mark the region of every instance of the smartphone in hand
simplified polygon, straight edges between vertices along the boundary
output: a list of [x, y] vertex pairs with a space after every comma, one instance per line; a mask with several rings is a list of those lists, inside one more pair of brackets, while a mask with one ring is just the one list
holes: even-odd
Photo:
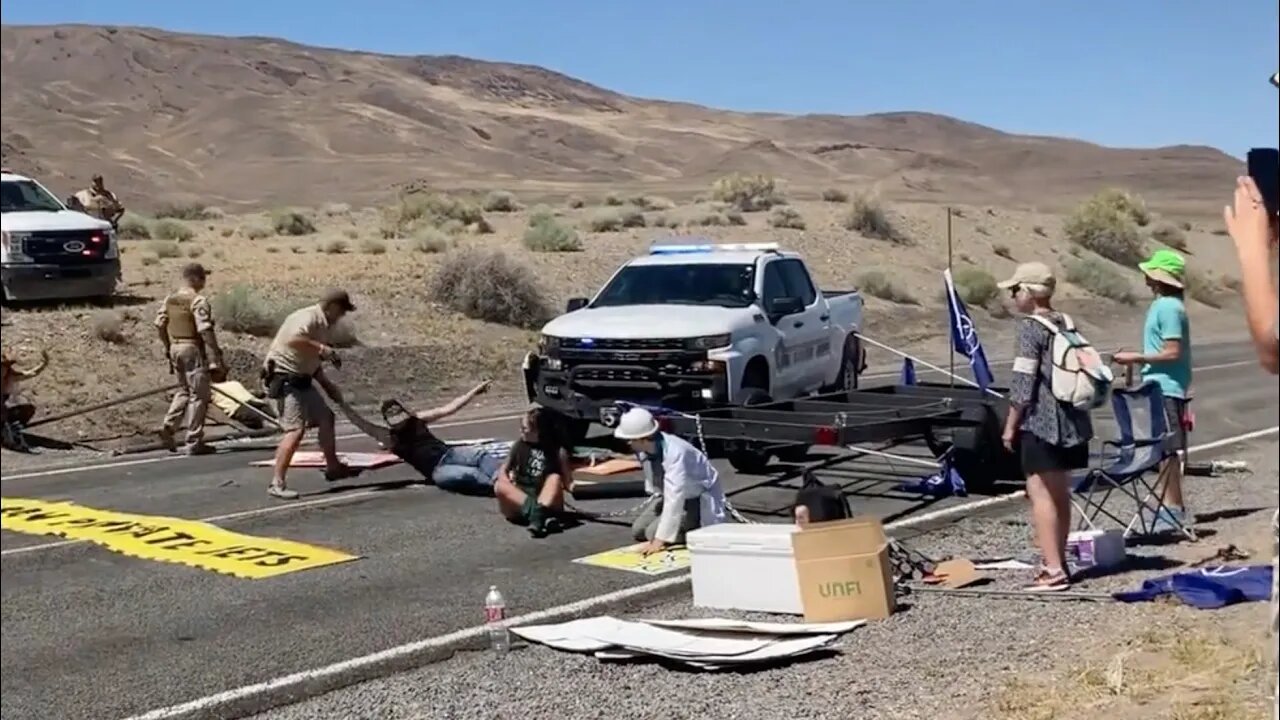
[[1280, 210], [1280, 154], [1280, 150], [1273, 148], [1255, 148], [1248, 151], [1247, 156], [1247, 163], [1248, 173], [1259, 189], [1266, 210], [1269, 216], [1274, 218]]

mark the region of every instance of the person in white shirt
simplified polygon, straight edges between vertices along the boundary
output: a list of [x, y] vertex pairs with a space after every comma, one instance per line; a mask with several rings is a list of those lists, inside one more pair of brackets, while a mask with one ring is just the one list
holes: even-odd
[[653, 495], [660, 481], [662, 489], [661, 498], [647, 505], [633, 526], [637, 541], [647, 542], [641, 552], [646, 555], [661, 551], [670, 545], [683, 544], [686, 532], [696, 528], [725, 522], [726, 500], [716, 469], [704, 453], [682, 438], [661, 431], [656, 420], [650, 412], [641, 408], [634, 408], [621, 415], [613, 436], [625, 441], [640, 458], [646, 472], [646, 489]]

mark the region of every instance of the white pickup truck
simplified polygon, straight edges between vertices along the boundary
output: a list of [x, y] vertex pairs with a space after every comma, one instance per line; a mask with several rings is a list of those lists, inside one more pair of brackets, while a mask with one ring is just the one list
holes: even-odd
[[862, 327], [864, 299], [855, 291], [822, 291], [815, 286], [800, 255], [779, 250], [775, 243], [726, 245], [654, 245], [648, 254], [622, 265], [594, 297], [570, 299], [566, 312], [543, 327], [539, 351], [526, 356], [524, 368], [528, 398], [567, 417], [571, 435], [583, 435], [592, 421], [610, 427], [617, 422], [617, 401], [657, 405], [685, 411], [725, 405], [752, 405], [822, 392], [854, 389], [865, 366], [865, 353], [853, 331]]
[[70, 209], [34, 179], [5, 171], [0, 176], [0, 282], [4, 301], [94, 299], [105, 299], [113, 294], [121, 275], [121, 268], [116, 236], [110, 223]]

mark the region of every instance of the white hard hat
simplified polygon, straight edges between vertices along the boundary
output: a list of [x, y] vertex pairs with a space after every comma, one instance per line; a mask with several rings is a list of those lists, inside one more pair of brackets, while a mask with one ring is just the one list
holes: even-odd
[[643, 408], [632, 408], [624, 413], [619, 420], [614, 432], [616, 438], [624, 440], [634, 440], [644, 438], [656, 434], [659, 430], [659, 425], [651, 413]]

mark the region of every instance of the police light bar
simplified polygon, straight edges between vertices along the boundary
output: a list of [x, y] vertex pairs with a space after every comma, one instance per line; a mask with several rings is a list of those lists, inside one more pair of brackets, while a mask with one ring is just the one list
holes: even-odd
[[686, 244], [664, 245], [652, 245], [649, 250], [649, 254], [653, 255], [674, 254], [695, 254], [722, 251], [722, 252], [739, 251], [757, 252], [778, 251], [780, 247], [777, 243], [733, 243], [729, 244]]

